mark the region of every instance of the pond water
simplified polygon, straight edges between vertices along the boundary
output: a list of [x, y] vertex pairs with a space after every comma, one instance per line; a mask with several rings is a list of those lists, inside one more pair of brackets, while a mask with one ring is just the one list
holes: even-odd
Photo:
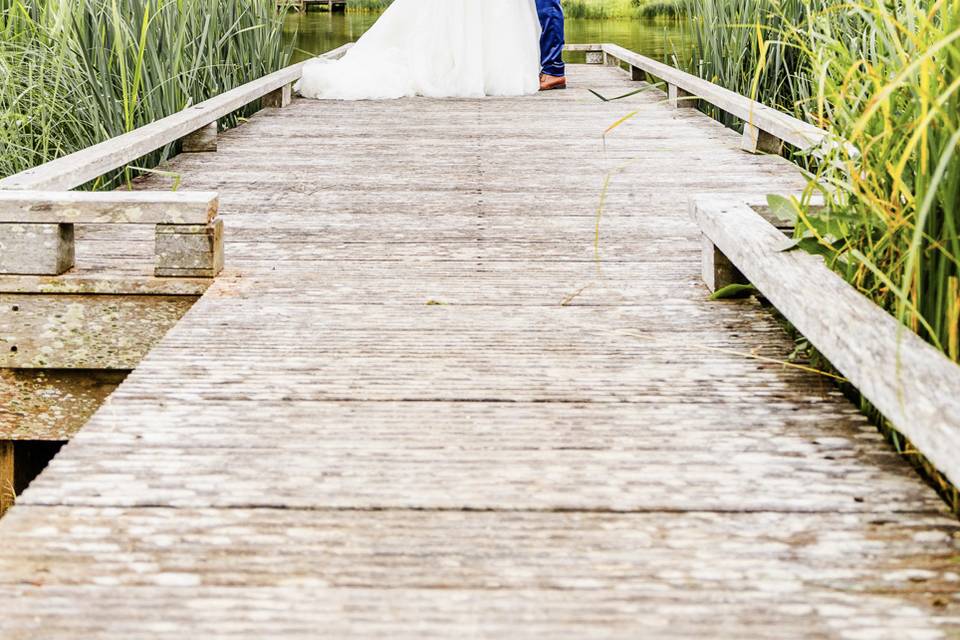
[[[647, 19], [635, 18], [631, 19], [567, 19], [567, 42], [572, 43], [589, 43], [612, 42], [647, 56], [660, 60], [665, 60], [676, 54], [681, 57], [691, 47], [686, 24], [682, 21], [670, 18], [655, 18]], [[313, 11], [302, 15], [292, 11], [286, 18], [286, 27], [289, 37], [297, 37], [296, 61], [330, 50], [348, 42], [357, 40], [374, 22], [379, 15], [372, 13], [356, 13], [342, 14]]]

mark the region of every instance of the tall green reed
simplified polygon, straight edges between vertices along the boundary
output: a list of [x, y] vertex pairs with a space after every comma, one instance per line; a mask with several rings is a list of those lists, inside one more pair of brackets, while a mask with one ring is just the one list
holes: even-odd
[[[7, 0], [0, 7], [0, 108], [0, 175], [8, 175], [132, 130], [283, 67], [290, 60], [290, 45], [284, 45], [282, 19], [273, 0]], [[152, 164], [159, 158], [155, 156], [145, 162]]]

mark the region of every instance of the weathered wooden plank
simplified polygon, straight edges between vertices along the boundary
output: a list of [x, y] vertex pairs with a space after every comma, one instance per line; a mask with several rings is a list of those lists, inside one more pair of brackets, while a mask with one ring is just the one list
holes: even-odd
[[159, 278], [150, 273], [106, 272], [84, 269], [79, 269], [73, 272], [57, 277], [53, 276], [26, 276], [0, 275], [0, 294], [24, 293], [29, 294], [96, 294], [119, 295], [168, 295], [201, 296], [212, 282], [209, 278]]
[[222, 271], [224, 263], [223, 220], [218, 219], [208, 225], [156, 225], [156, 261], [155, 276], [160, 277], [178, 276], [183, 277], [214, 277]]
[[33, 191], [0, 191], [0, 223], [166, 224], [208, 224], [216, 215], [219, 207], [218, 194], [214, 192], [161, 191], [65, 192]]
[[68, 441], [74, 436], [125, 377], [127, 371], [0, 369], [0, 440], [25, 441]]
[[692, 200], [691, 211], [701, 229], [718, 248], [851, 383], [906, 436], [952, 482], [960, 484], [960, 367], [901, 325], [890, 315], [858, 292], [824, 264], [821, 258], [798, 251], [783, 251], [790, 241], [743, 202], [706, 196]]
[[[17, 190], [66, 190], [75, 188], [202, 128], [277, 89], [298, 79], [302, 73], [302, 62], [236, 88], [197, 105], [113, 139], [4, 179], [0, 181], [0, 189]], [[341, 57], [352, 45], [345, 45], [322, 56], [333, 59]]]
[[0, 366], [33, 369], [133, 369], [150, 349], [190, 307], [196, 299], [185, 296], [109, 296], [0, 294]]
[[[0, 596], [17, 604], [0, 619], [0, 637], [124, 638], [190, 632], [203, 637], [311, 637], [319, 627], [332, 636], [450, 637], [736, 637], [767, 638], [936, 636], [956, 628], [956, 521], [829, 379], [782, 363], [795, 346], [758, 300], [708, 302], [700, 283], [699, 230], [678, 204], [698, 189], [729, 193], [801, 190], [806, 180], [782, 158], [742, 153], [738, 134], [691, 110], [671, 110], [661, 93], [645, 92], [608, 105], [588, 94], [621, 95], [638, 86], [616, 68], [570, 65], [571, 91], [519, 99], [326, 103], [298, 100], [283, 109], [266, 109], [221, 138], [218, 154], [179, 155], [166, 167], [190, 186], [222, 191], [230, 269], [144, 359], [0, 525]], [[131, 261], [150, 258], [150, 228], [78, 225], [79, 268], [132, 272]], [[615, 176], [601, 218], [601, 260], [592, 254], [600, 191], [608, 174]], [[603, 142], [601, 133], [627, 109], [640, 113]], [[154, 175], [137, 188], [163, 188]]]
[[122, 589], [107, 586], [47, 587], [26, 581], [20, 585], [0, 588], [0, 598], [17, 603], [0, 622], [0, 630], [15, 640], [26, 640], [40, 636], [54, 640], [73, 640], [78, 635], [106, 640], [169, 638], [185, 627], [198, 636], [215, 639], [272, 637], [311, 638], [322, 628], [325, 635], [336, 637], [389, 637], [401, 640], [447, 639], [453, 634], [484, 640], [508, 637], [523, 640], [573, 637], [586, 640], [628, 640], [652, 635], [665, 638], [731, 637], [770, 640], [869, 636], [880, 640], [937, 637], [957, 626], [950, 598], [943, 596], [904, 598], [889, 594], [847, 594], [824, 588], [774, 593], [776, 577], [761, 590], [696, 590], [697, 577], [689, 580], [689, 588], [664, 589], [663, 578], [655, 578], [643, 590], [591, 589], [589, 579], [565, 589], [333, 588], [316, 583], [273, 587], [209, 587], [179, 584], [180, 575], [163, 575], [164, 585]]
[[[43, 576], [45, 586], [66, 588], [102, 578], [123, 589], [156, 586], [169, 574], [205, 587], [301, 585], [318, 584], [343, 588], [577, 589], [584, 588], [642, 592], [655, 582], [678, 600], [723, 589], [758, 592], [766, 602], [784, 595], [775, 584], [791, 585], [790, 592], [810, 595], [824, 588], [850, 595], [905, 593], [951, 597], [956, 593], [954, 555], [960, 552], [960, 522], [925, 514], [893, 514], [881, 520], [866, 514], [826, 514], [815, 521], [803, 514], [648, 513], [644, 514], [418, 511], [330, 511], [134, 508], [82, 508], [20, 508], [10, 516], [17, 527], [5, 542], [0, 558], [18, 560], [17, 564], [0, 563], [0, 585], [16, 585], [22, 572]], [[147, 557], [139, 572], [129, 571], [129, 565]], [[663, 554], [660, 545], [670, 545], [673, 554]], [[960, 602], [953, 602], [948, 610], [960, 610]], [[50, 551], [40, 554], [36, 549], [50, 545]], [[232, 553], [221, 552], [229, 542]]]
[[74, 229], [72, 224], [28, 224], [0, 222], [0, 274], [51, 275], [59, 275], [73, 267], [75, 258], [74, 247]]

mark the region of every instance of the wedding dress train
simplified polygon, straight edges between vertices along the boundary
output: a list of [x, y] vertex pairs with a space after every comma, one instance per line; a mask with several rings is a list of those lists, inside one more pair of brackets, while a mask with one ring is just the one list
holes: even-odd
[[395, 0], [381, 17], [339, 61], [313, 59], [305, 65], [302, 78], [295, 88], [303, 97], [344, 100], [387, 99], [418, 95], [430, 97], [477, 97], [533, 94], [539, 90], [539, 49], [540, 27], [534, 0]]

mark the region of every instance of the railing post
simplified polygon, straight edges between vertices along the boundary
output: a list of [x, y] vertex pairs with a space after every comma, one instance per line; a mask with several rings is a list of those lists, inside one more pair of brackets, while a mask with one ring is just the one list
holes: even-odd
[[714, 244], [705, 234], [701, 234], [702, 260], [702, 279], [710, 291], [714, 292], [732, 284], [746, 284], [747, 280], [742, 274]]
[[676, 108], [697, 108], [697, 97], [692, 94], [673, 84], [668, 84], [668, 101], [671, 107]]
[[223, 249], [223, 222], [219, 218], [206, 225], [157, 224], [156, 229], [155, 252], [156, 256], [155, 277], [214, 277], [222, 271], [224, 262]]
[[632, 65], [630, 66], [631, 78], [632, 81], [646, 81], [646, 73], [640, 68]]
[[586, 51], [586, 64], [603, 64], [605, 60], [604, 59], [605, 54], [601, 51]]
[[762, 130], [750, 122], [745, 122], [741, 148], [751, 153], [761, 153], [778, 154], [782, 151], [783, 141], [767, 132]]
[[618, 58], [607, 53], [603, 53], [603, 64], [607, 66], [618, 66], [620, 62]]
[[60, 275], [73, 267], [75, 261], [74, 238], [74, 224], [42, 224], [0, 223], [0, 273], [15, 275]]
[[218, 122], [214, 121], [200, 129], [185, 136], [181, 141], [181, 149], [183, 153], [213, 152], [217, 151], [218, 133]]
[[11, 440], [0, 440], [0, 516], [14, 504], [15, 500], [15, 443]]
[[288, 106], [292, 101], [292, 94], [293, 84], [289, 83], [265, 95], [262, 99], [261, 104], [263, 108], [282, 108]]

